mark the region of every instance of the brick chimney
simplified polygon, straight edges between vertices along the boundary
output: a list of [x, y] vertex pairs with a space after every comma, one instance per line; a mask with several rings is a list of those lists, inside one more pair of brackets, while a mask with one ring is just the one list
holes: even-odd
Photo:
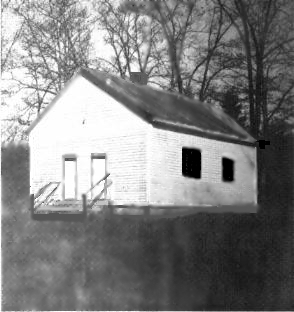
[[136, 84], [143, 85], [147, 85], [148, 77], [146, 73], [142, 72], [131, 72], [130, 75], [131, 82], [135, 83]]

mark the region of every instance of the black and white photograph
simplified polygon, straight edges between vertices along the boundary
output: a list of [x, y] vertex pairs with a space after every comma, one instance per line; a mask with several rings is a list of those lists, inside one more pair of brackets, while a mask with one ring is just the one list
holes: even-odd
[[294, 16], [294, 0], [1, 0], [1, 307], [3, 311], [290, 311], [294, 309]]

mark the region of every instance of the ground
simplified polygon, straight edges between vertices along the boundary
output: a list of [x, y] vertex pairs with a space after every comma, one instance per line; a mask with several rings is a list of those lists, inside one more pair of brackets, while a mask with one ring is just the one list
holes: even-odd
[[268, 207], [257, 214], [200, 214], [172, 219], [148, 220], [135, 220], [120, 217], [112, 218], [92, 216], [83, 222], [49, 221], [35, 221], [31, 219], [29, 211], [29, 187], [28, 154], [26, 149], [15, 147], [15, 153], [10, 154], [4, 150], [2, 154], [2, 310], [220, 310], [290, 310], [294, 303], [290, 292], [293, 287], [292, 271], [293, 219], [288, 206]]

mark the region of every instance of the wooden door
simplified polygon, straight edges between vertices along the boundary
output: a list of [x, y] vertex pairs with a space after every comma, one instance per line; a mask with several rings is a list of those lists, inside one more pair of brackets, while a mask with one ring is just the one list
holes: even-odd
[[[91, 177], [92, 175], [92, 180], [91, 185], [93, 186], [101, 179], [105, 176], [106, 172], [106, 159], [105, 155], [100, 155], [95, 154], [97, 155], [92, 155], [91, 161], [92, 165], [92, 172]], [[100, 184], [92, 189], [92, 199], [96, 197], [103, 189], [106, 182], [102, 181]], [[105, 198], [105, 194], [103, 194], [101, 198]]]
[[76, 199], [77, 187], [77, 169], [76, 158], [72, 157], [65, 157], [64, 160], [64, 199]]

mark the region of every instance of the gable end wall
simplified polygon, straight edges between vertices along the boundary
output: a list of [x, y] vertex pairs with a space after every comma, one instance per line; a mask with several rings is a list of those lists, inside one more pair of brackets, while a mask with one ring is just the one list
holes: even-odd
[[[78, 198], [80, 199], [82, 194], [91, 187], [91, 153], [107, 153], [107, 170], [113, 183], [108, 194], [110, 198], [118, 203], [135, 202], [146, 203], [146, 139], [148, 124], [135, 115], [107, 94], [99, 89], [82, 77], [77, 77], [50, 110], [31, 132], [29, 137], [31, 152], [30, 166], [31, 188], [31, 193], [35, 193], [45, 184], [51, 181], [62, 181], [63, 173], [62, 156], [66, 154], [77, 154], [78, 178]], [[60, 187], [55, 198], [62, 199], [62, 187]]]

